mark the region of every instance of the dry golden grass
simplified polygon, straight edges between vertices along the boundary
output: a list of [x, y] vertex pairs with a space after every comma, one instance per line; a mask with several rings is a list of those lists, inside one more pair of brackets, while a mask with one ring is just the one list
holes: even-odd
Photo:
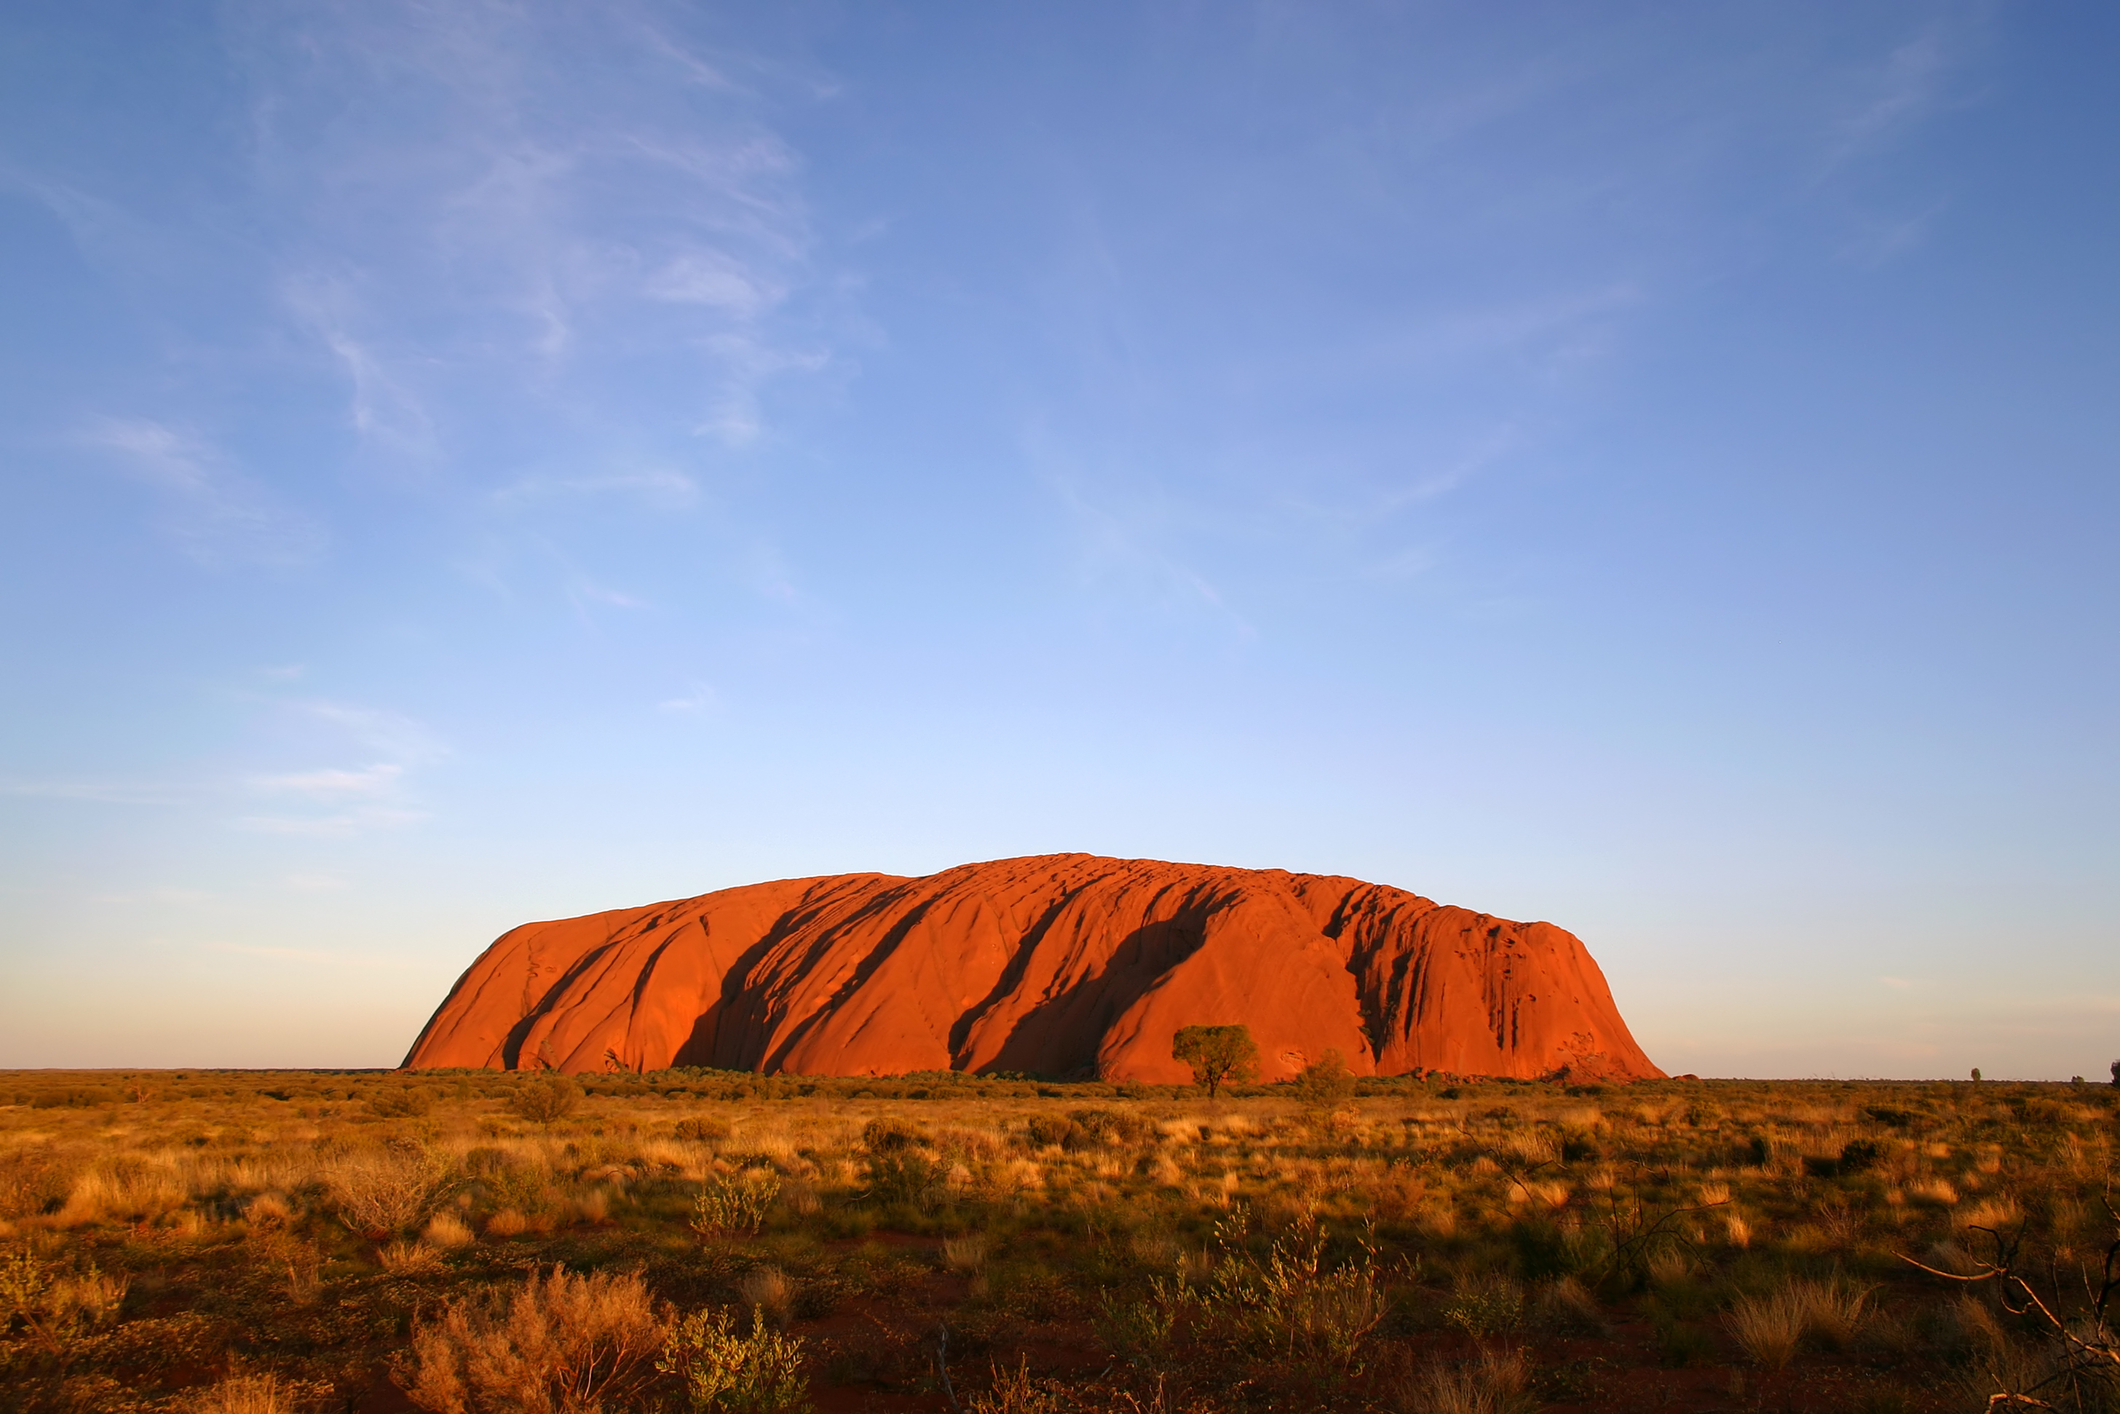
[[777, 1318], [784, 1318], [792, 1307], [796, 1293], [795, 1283], [780, 1267], [765, 1263], [747, 1273], [738, 1284], [739, 1293], [746, 1304], [763, 1308]]
[[2023, 1213], [2013, 1196], [1995, 1195], [1960, 1211], [1957, 1218], [1959, 1224], [1968, 1229], [2001, 1230], [2015, 1228], [2023, 1220]]
[[449, 1192], [453, 1182], [453, 1168], [446, 1156], [422, 1145], [410, 1144], [358, 1151], [333, 1158], [323, 1167], [323, 1180], [339, 1213], [357, 1230], [375, 1237], [405, 1232], [420, 1225]]
[[982, 1234], [975, 1233], [967, 1235], [945, 1238], [941, 1245], [941, 1255], [946, 1266], [953, 1270], [968, 1272], [976, 1271], [985, 1265], [987, 1257], [987, 1238]]
[[1784, 1288], [1764, 1297], [1740, 1296], [1729, 1311], [1727, 1322], [1731, 1333], [1749, 1358], [1765, 1369], [1780, 1370], [1795, 1356], [1804, 1333], [1804, 1313], [1802, 1305]]
[[1605, 1328], [1605, 1314], [1594, 1293], [1575, 1276], [1564, 1276], [1548, 1284], [1540, 1293], [1535, 1304], [1537, 1320], [1545, 1328], [1563, 1333], [1598, 1332]]
[[530, 1223], [524, 1214], [513, 1208], [502, 1208], [490, 1215], [483, 1226], [486, 1236], [499, 1239], [507, 1239], [520, 1236], [530, 1230]]
[[1499, 1350], [1488, 1348], [1480, 1350], [1471, 1360], [1459, 1363], [1435, 1362], [1422, 1369], [1398, 1392], [1398, 1407], [1408, 1414], [1526, 1414], [1537, 1406], [1528, 1393], [1531, 1375], [1529, 1363], [1520, 1349]]
[[446, 1250], [460, 1249], [471, 1244], [477, 1240], [472, 1230], [462, 1219], [451, 1213], [443, 1212], [435, 1215], [427, 1224], [421, 1239], [429, 1245]]
[[438, 1250], [423, 1242], [394, 1241], [381, 1247], [378, 1252], [378, 1262], [385, 1271], [401, 1276], [409, 1276], [429, 1274], [445, 1270], [446, 1264]]
[[286, 1197], [278, 1192], [269, 1191], [252, 1198], [244, 1210], [245, 1217], [254, 1227], [261, 1228], [284, 1225], [293, 1218], [294, 1212]]
[[297, 1414], [298, 1406], [292, 1393], [272, 1374], [229, 1377], [212, 1386], [186, 1405], [186, 1414]]
[[551, 1411], [595, 1411], [618, 1406], [647, 1387], [666, 1328], [639, 1276], [574, 1275], [557, 1266], [544, 1278], [533, 1272], [520, 1288], [479, 1301], [453, 1301], [435, 1318], [417, 1325], [399, 1367], [401, 1380], [413, 1401], [436, 1414], [547, 1414]]
[[1742, 1296], [1732, 1306], [1727, 1321], [1732, 1334], [1750, 1358], [1766, 1368], [1779, 1369], [1787, 1364], [1807, 1337], [1835, 1351], [1849, 1346], [1867, 1316], [1869, 1296], [1840, 1282], [1791, 1279], [1764, 1297]]
[[[28, 1380], [40, 1411], [96, 1405], [64, 1384], [86, 1372], [146, 1388], [142, 1412], [203, 1398], [234, 1353], [273, 1350], [281, 1397], [317, 1407], [357, 1396], [410, 1321], [426, 1364], [402, 1369], [430, 1408], [532, 1407], [530, 1368], [565, 1368], [568, 1330], [596, 1305], [547, 1291], [552, 1264], [642, 1278], [684, 1313], [733, 1311], [732, 1341], [756, 1306], [791, 1341], [814, 1335], [813, 1380], [935, 1403], [935, 1331], [981, 1342], [970, 1360], [950, 1355], [968, 1408], [988, 1357], [1027, 1380], [1007, 1396], [1124, 1409], [1120, 1389], [1063, 1388], [1022, 1354], [1066, 1349], [1075, 1369], [1104, 1370], [1144, 1407], [1164, 1388], [1173, 1408], [1315, 1409], [1329, 1385], [1347, 1407], [1517, 1398], [1463, 1358], [1472, 1339], [1526, 1349], [1535, 1372], [1560, 1359], [1548, 1341], [1591, 1342], [1641, 1390], [1734, 1349], [1797, 1380], [1858, 1368], [2036, 1367], [2029, 1335], [1897, 1260], [1902, 1252], [1968, 1274], [1985, 1226], [2094, 1256], [2110, 1238], [2100, 1200], [2120, 1109], [2104, 1093], [2055, 1099], [2056, 1087], [1665, 1084], [1570, 1096], [1555, 1085], [1376, 1086], [1328, 1111], [1264, 1090], [1207, 1104], [1187, 1092], [1000, 1081], [819, 1083], [675, 1074], [592, 1078], [571, 1114], [533, 1121], [510, 1106], [515, 1077], [143, 1077], [154, 1097], [58, 1108], [0, 1104], [0, 1259], [17, 1252], [30, 1305], [0, 1337], [0, 1382]], [[119, 1353], [178, 1339], [158, 1325], [209, 1309], [236, 1313], [224, 1328], [270, 1334], [259, 1346], [210, 1345], [146, 1370]], [[707, 1192], [765, 1200], [701, 1240], [687, 1229]], [[615, 1411], [678, 1398], [676, 1387], [631, 1356], [640, 1384], [598, 1397]], [[1291, 1265], [1294, 1239], [1328, 1234], [1314, 1268]], [[1648, 1328], [1663, 1353], [1644, 1366], [1624, 1340]], [[896, 1151], [866, 1137], [876, 1125], [905, 1137]], [[1382, 1374], [1434, 1356], [1417, 1378]]]

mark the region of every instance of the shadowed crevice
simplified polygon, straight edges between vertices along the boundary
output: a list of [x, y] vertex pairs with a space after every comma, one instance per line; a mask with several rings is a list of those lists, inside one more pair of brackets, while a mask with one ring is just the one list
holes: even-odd
[[1171, 917], [1144, 925], [1129, 932], [1113, 950], [1105, 968], [1033, 1008], [1017, 1021], [991, 1061], [980, 1067], [981, 1073], [1014, 1072], [1067, 1075], [1094, 1069], [1098, 1052], [1111, 1026], [1162, 979], [1204, 945], [1206, 919], [1226, 903], [1218, 891], [1202, 899], [1196, 891]]
[[[961, 1015], [949, 1030], [947, 1042], [953, 1069], [963, 1069], [962, 1053], [976, 1024], [1020, 986], [1033, 960], [1035, 950], [1057, 920], [1090, 885], [1083, 884], [1061, 894], [1034, 922], [1017, 943], [1001, 975], [985, 997]], [[988, 897], [986, 906], [996, 917], [1005, 916]]]
[[512, 1026], [502, 1046], [503, 1066], [510, 1070], [519, 1069], [521, 1048], [537, 1021], [550, 1012], [573, 983], [619, 944], [615, 941], [608, 941], [586, 953], [564, 972], [554, 984], [546, 990], [535, 1006]]
[[[810, 1033], [836, 1016], [840, 1010], [896, 951], [910, 932], [933, 908], [937, 900], [930, 897], [917, 903], [887, 931], [885, 935], [856, 966], [849, 978], [837, 988], [829, 1000], [798, 1022], [758, 1067], [762, 1073], [778, 1073], [787, 1055]], [[893, 891], [901, 899], [904, 891]]]

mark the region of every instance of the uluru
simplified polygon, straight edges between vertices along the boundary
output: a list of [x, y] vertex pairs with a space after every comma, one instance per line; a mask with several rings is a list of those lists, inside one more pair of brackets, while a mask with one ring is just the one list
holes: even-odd
[[1601, 971], [1577, 937], [1549, 922], [1517, 923], [1352, 878], [1066, 854], [973, 863], [919, 878], [863, 873], [774, 881], [513, 929], [491, 944], [455, 984], [406, 1056], [405, 1067], [646, 1071], [686, 1065], [806, 1075], [890, 1075], [947, 1070], [1177, 1084], [1191, 1075], [1171, 1054], [1173, 1032], [1192, 1024], [1247, 1024], [1261, 1052], [1261, 1080], [1283, 1080], [1335, 1049], [1356, 1073], [1627, 1080], [1661, 1077], [1622, 1021]]

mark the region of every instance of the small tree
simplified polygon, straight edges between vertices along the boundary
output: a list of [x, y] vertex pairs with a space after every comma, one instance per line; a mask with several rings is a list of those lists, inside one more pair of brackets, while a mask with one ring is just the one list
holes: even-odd
[[1971, 1069], [1970, 1077], [1973, 1082], [1980, 1082], [1983, 1078], [1980, 1068], [1976, 1067]]
[[2111, 1064], [2112, 1084], [2117, 1087], [2120, 1087], [2120, 1060], [2114, 1060]]
[[1247, 1081], [1256, 1077], [1259, 1063], [1259, 1051], [1246, 1025], [1184, 1026], [1173, 1037], [1173, 1058], [1187, 1063], [1192, 1071], [1195, 1083], [1206, 1086], [1213, 1099], [1222, 1083]]
[[1294, 1083], [1298, 1097], [1308, 1108], [1331, 1109], [1351, 1099], [1355, 1092], [1356, 1078], [1347, 1065], [1343, 1054], [1337, 1049], [1328, 1048], [1319, 1059], [1306, 1066]]

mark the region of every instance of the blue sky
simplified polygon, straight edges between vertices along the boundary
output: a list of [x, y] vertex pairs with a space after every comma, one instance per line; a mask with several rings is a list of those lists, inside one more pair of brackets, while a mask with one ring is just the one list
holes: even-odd
[[0, 38], [0, 1065], [391, 1064], [475, 952], [507, 926], [767, 878], [1075, 850], [1351, 874], [1582, 935], [1652, 1057], [1710, 1075], [2100, 1075], [2120, 1049], [2120, 758], [2114, 653], [2120, 346], [2120, 13], [2083, 4], [1388, 5], [135, 5], [11, 4]]

